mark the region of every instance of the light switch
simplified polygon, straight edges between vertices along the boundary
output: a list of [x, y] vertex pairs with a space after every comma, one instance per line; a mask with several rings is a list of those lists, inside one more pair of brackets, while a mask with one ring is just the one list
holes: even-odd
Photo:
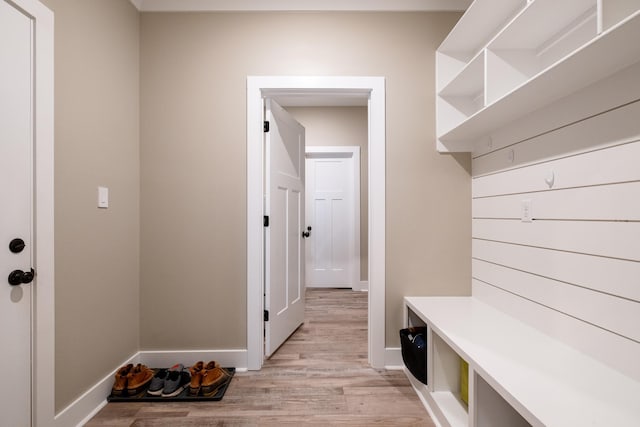
[[521, 214], [521, 221], [523, 222], [527, 222], [529, 223], [533, 221], [532, 208], [532, 200], [530, 199], [523, 199], [522, 202], [521, 209], [522, 207]]
[[98, 208], [108, 208], [109, 206], [109, 189], [106, 187], [98, 187]]

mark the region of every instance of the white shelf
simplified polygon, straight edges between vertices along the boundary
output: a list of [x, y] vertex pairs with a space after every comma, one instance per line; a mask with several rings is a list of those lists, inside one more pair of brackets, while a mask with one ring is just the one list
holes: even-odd
[[[471, 60], [438, 94], [444, 97], [469, 97], [476, 98], [478, 93], [484, 93], [484, 50]], [[484, 101], [482, 101], [482, 106], [484, 105]]]
[[440, 392], [434, 392], [431, 394], [434, 401], [452, 427], [464, 427], [469, 426], [467, 408], [461, 400], [459, 395], [451, 392], [442, 391]]
[[[490, 49], [537, 49], [560, 37], [566, 30], [576, 26], [584, 14], [596, 16], [596, 0], [536, 0], [531, 3], [515, 18], [488, 44]], [[594, 30], [592, 37], [596, 35], [595, 21]]]
[[[469, 402], [475, 406], [474, 416], [484, 414], [495, 418], [491, 424], [474, 419], [477, 427], [505, 425], [566, 426], [637, 426], [640, 419], [640, 383], [522, 322], [472, 297], [405, 297], [405, 305], [431, 328], [432, 332], [447, 343], [449, 347], [469, 363], [470, 375], [476, 375], [476, 388], [470, 389]], [[434, 413], [447, 414], [444, 423], [457, 420], [463, 414], [454, 406], [455, 392], [431, 393], [431, 398], [437, 407]]]
[[[604, 32], [558, 61], [517, 86], [482, 109], [451, 126], [446, 127], [438, 126], [439, 150], [444, 151], [471, 151], [474, 142], [492, 131], [593, 83], [635, 63], [640, 61], [640, 18], [640, 12], [636, 12], [615, 26]], [[443, 121], [447, 122], [445, 109], [437, 109], [437, 124]], [[532, 5], [543, 0], [535, 0]]]
[[470, 6], [440, 46], [437, 51], [450, 54], [466, 55], [468, 60], [475, 56], [509, 19], [528, 3], [524, 0], [475, 0]]
[[484, 72], [485, 52], [483, 51], [475, 57], [451, 80], [443, 87], [438, 94], [438, 111], [443, 112], [447, 119], [438, 123], [438, 131], [445, 132], [457, 126], [468, 118], [482, 109], [485, 105], [485, 83]]
[[[552, 0], [536, 0], [518, 15], [487, 47], [487, 104], [490, 104], [561, 59], [590, 41], [597, 35], [597, 23], [596, 0], [566, 0], [559, 2]], [[548, 13], [553, 6], [553, 14]]]

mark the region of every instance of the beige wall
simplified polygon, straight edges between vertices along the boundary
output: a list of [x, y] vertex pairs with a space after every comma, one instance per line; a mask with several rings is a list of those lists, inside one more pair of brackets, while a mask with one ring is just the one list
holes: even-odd
[[[55, 220], [56, 282], [55, 297], [56, 411], [60, 411], [138, 350], [139, 344], [139, 42], [139, 14], [128, 0], [42, 0], [55, 14]], [[96, 208], [98, 184], [110, 188], [110, 209], [104, 210]]]
[[470, 156], [437, 155], [434, 146], [434, 51], [460, 15], [452, 13], [142, 13], [141, 24], [141, 349], [246, 349], [246, 75], [369, 75], [386, 77], [387, 177], [387, 346], [398, 346], [397, 330], [401, 327], [403, 295], [461, 295], [470, 293]]
[[360, 273], [360, 280], [365, 282], [368, 278], [368, 112], [366, 107], [285, 107], [305, 128], [306, 146], [360, 146], [360, 256], [361, 260]]

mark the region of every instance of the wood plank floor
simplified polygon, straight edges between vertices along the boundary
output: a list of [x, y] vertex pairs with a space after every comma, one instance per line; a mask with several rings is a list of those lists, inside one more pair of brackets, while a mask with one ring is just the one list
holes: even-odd
[[109, 403], [86, 426], [291, 426], [308, 425], [325, 426], [330, 425], [353, 426], [435, 426], [402, 371], [374, 370], [367, 365], [367, 294], [338, 289], [307, 289], [305, 322], [265, 364], [262, 370], [236, 374], [221, 402], [167, 403]]

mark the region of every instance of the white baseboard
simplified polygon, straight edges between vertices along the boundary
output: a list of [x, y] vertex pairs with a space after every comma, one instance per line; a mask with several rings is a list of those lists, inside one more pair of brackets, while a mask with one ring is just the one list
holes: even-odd
[[384, 361], [385, 369], [392, 370], [399, 370], [404, 369], [404, 363], [402, 359], [401, 349], [400, 347], [396, 348], [391, 348], [387, 347], [385, 350], [385, 356]]
[[83, 426], [107, 403], [106, 398], [110, 393], [113, 385], [113, 379], [118, 369], [122, 366], [132, 363], [132, 364], [141, 363], [139, 359], [139, 352], [132, 356], [121, 363], [112, 372], [97, 383], [72, 403], [55, 416], [55, 426], [61, 427], [76, 426]]
[[240, 349], [236, 350], [195, 350], [173, 351], [140, 351], [140, 357], [141, 363], [151, 367], [167, 367], [177, 363], [181, 363], [186, 366], [190, 366], [199, 361], [207, 362], [213, 360], [219, 362], [222, 366], [229, 367], [235, 367], [237, 371], [246, 371], [248, 362], [247, 353], [247, 349]]
[[353, 291], [357, 291], [368, 292], [369, 288], [369, 282], [367, 281], [361, 281], [354, 286], [352, 288]]
[[116, 372], [120, 367], [130, 363], [134, 364], [141, 363], [151, 367], [167, 367], [177, 363], [181, 363], [186, 366], [190, 366], [200, 360], [207, 362], [213, 360], [217, 361], [222, 365], [228, 367], [236, 367], [236, 371], [242, 372], [247, 370], [247, 350], [188, 350], [184, 351], [140, 351], [118, 365], [112, 372], [97, 383], [72, 403], [55, 416], [55, 427], [83, 426], [107, 404], [106, 398], [110, 394]]

